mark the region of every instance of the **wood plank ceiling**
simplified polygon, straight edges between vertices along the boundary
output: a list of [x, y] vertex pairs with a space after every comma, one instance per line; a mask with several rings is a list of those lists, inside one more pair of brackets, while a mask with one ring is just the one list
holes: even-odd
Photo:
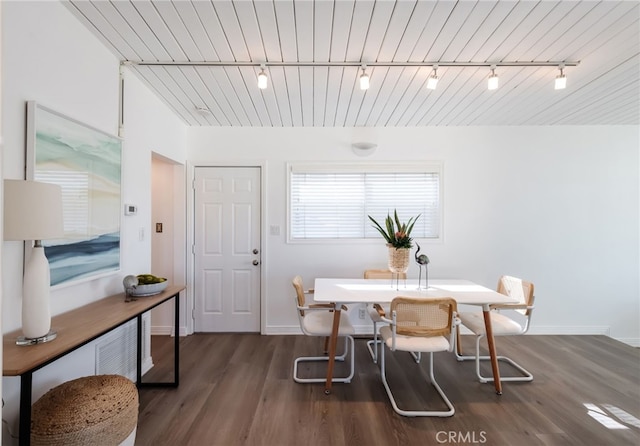
[[[234, 1], [174, 0], [64, 0], [69, 9], [123, 61], [132, 61], [131, 69], [189, 126], [315, 126], [319, 127], [386, 126], [559, 125], [636, 125], [640, 123], [640, 4], [636, 1], [508, 1], [238, 0]], [[580, 61], [577, 67], [566, 67], [567, 89], [554, 91], [554, 78], [560, 73], [556, 66], [534, 67], [497, 67], [501, 87], [491, 92], [486, 89], [489, 67], [438, 67], [439, 82], [436, 90], [426, 89], [426, 81], [432, 71], [431, 62], [485, 63], [547, 61]], [[357, 64], [427, 62], [429, 66], [367, 66], [371, 87], [361, 91], [358, 80], [362, 71]], [[141, 65], [137, 62], [247, 62], [255, 66]], [[257, 87], [258, 64], [267, 62], [268, 88], [262, 90]], [[280, 66], [284, 63], [311, 63], [307, 66]], [[322, 65], [318, 64], [358, 63], [350, 66]]]

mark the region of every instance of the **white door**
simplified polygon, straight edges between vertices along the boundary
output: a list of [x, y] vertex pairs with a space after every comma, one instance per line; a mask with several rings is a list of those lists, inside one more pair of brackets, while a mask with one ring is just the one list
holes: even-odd
[[261, 171], [259, 167], [196, 167], [194, 175], [195, 203], [194, 207], [195, 237], [195, 332], [260, 332], [260, 270], [261, 254], [260, 225], [261, 203], [260, 179]]

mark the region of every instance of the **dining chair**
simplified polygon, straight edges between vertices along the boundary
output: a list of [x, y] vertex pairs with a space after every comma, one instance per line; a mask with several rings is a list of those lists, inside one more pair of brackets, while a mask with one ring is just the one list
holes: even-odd
[[457, 316], [457, 304], [453, 298], [421, 298], [397, 297], [391, 302], [390, 313], [385, 313], [381, 306], [376, 306], [383, 321], [389, 324], [380, 328], [380, 334], [383, 342], [390, 351], [400, 351], [429, 353], [429, 376], [431, 383], [447, 406], [448, 410], [408, 410], [400, 409], [389, 386], [386, 375], [385, 346], [381, 350], [381, 377], [384, 386], [394, 410], [400, 415], [412, 417], [419, 416], [431, 416], [446, 417], [451, 416], [455, 413], [455, 409], [435, 379], [433, 365], [433, 353], [441, 351], [452, 351], [455, 344], [455, 328], [459, 322]]
[[[313, 290], [304, 290], [302, 277], [298, 275], [292, 281], [296, 294], [295, 300], [301, 331], [308, 336], [324, 337], [324, 356], [299, 357], [294, 360], [293, 379], [299, 383], [307, 383], [326, 382], [326, 377], [302, 378], [298, 376], [299, 363], [306, 362], [328, 361], [329, 358], [327, 354], [328, 340], [332, 333], [334, 313], [334, 304], [310, 304], [306, 302], [306, 295], [313, 294]], [[354, 375], [355, 364], [354, 343], [353, 337], [355, 330], [347, 317], [341, 317], [338, 332], [338, 337], [345, 337], [344, 354], [335, 357], [335, 361], [345, 361], [348, 354], [350, 355], [350, 374], [345, 377], [333, 377], [332, 382], [350, 383]], [[342, 310], [348, 310], [343, 305]]]
[[[493, 336], [506, 336], [523, 335], [528, 331], [534, 305], [534, 284], [512, 276], [504, 275], [499, 279], [497, 291], [501, 293], [517, 299], [518, 303], [508, 304], [495, 304], [490, 306], [490, 314]], [[483, 311], [461, 312], [459, 316], [462, 325], [466, 326], [476, 336], [475, 355], [463, 355], [459, 340], [457, 341], [456, 357], [458, 361], [475, 360], [477, 377], [481, 383], [485, 383], [495, 381], [492, 377], [483, 376], [480, 371], [480, 361], [489, 360], [489, 356], [480, 356], [480, 342], [486, 335]], [[502, 356], [497, 356], [498, 361], [506, 362], [521, 372], [522, 376], [500, 376], [501, 381], [533, 381], [533, 376], [530, 372], [508, 357]], [[523, 322], [516, 321], [500, 310], [512, 310], [522, 315]]]
[[[374, 339], [367, 341], [367, 347], [374, 363], [378, 364], [378, 347], [381, 343], [378, 332], [377, 325], [382, 322], [381, 317], [376, 309], [372, 306], [367, 305], [368, 313], [373, 324], [373, 333]], [[364, 279], [388, 279], [391, 281], [395, 278], [396, 274], [387, 269], [368, 269], [364, 271]], [[406, 279], [406, 273], [398, 273], [399, 279]], [[414, 358], [418, 363], [420, 359], [418, 355], [414, 355]], [[388, 305], [384, 308], [388, 312], [389, 307]]]

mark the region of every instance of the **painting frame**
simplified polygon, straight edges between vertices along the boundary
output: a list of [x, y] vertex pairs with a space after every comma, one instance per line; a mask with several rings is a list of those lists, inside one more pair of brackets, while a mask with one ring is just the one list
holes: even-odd
[[79, 121], [33, 101], [27, 101], [26, 175], [26, 179], [61, 185], [63, 195], [64, 236], [59, 239], [42, 241], [50, 266], [52, 289], [63, 287], [117, 273], [121, 269], [122, 189], [122, 138], [108, 133]]

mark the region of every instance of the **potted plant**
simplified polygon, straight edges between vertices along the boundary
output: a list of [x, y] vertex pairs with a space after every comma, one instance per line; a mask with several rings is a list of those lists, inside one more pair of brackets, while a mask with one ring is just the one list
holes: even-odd
[[395, 209], [393, 218], [388, 214], [385, 220], [385, 227], [382, 227], [374, 218], [369, 215], [368, 218], [372, 221], [373, 225], [380, 233], [386, 241], [389, 248], [389, 268], [392, 272], [399, 273], [403, 273], [407, 271], [409, 264], [409, 251], [412, 246], [412, 239], [410, 235], [415, 223], [420, 216], [412, 217], [405, 223], [401, 223], [396, 210]]

